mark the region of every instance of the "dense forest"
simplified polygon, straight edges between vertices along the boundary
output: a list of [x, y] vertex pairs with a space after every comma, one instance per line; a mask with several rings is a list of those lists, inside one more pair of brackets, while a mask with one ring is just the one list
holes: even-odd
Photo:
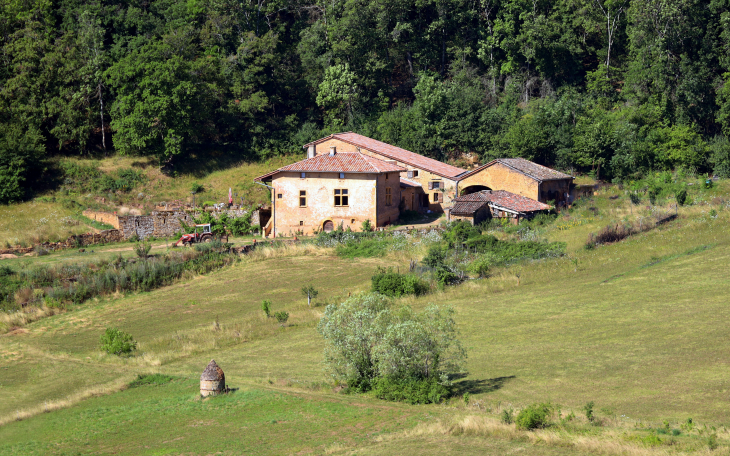
[[495, 157], [520, 156], [565, 170], [591, 173], [605, 180], [629, 180], [650, 170], [682, 169], [690, 173], [730, 174], [730, 0], [88, 0], [3, 0], [0, 15], [0, 203], [26, 198], [50, 157], [112, 153], [155, 157], [161, 166], [185, 159], [187, 154], [223, 149], [251, 160], [276, 154], [300, 152], [302, 144], [331, 132], [351, 130], [442, 160], [458, 160], [466, 153], [477, 154], [482, 162]]

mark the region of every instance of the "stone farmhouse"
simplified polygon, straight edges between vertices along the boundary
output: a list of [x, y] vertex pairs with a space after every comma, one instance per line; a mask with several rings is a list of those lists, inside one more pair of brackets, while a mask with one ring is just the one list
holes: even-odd
[[[520, 207], [538, 207], [544, 210], [547, 202], [557, 205], [569, 204], [573, 180], [571, 176], [520, 158], [495, 160], [470, 171], [444, 163], [386, 143], [351, 132], [333, 134], [303, 146], [308, 152], [305, 160], [283, 167], [254, 179], [272, 188], [272, 217], [264, 229], [264, 235], [312, 234], [322, 230], [329, 231], [339, 226], [359, 230], [366, 219], [375, 227], [382, 227], [394, 222], [403, 210], [436, 213], [450, 212], [456, 206], [463, 208], [477, 206], [482, 213], [493, 216], [511, 216], [516, 221], [534, 215], [535, 211], [521, 211]], [[499, 194], [506, 205], [519, 200], [514, 207], [484, 210], [484, 207], [494, 208], [496, 203], [476, 205], [459, 205], [458, 198], [475, 192], [505, 191]], [[544, 204], [528, 206], [521, 198]], [[458, 217], [465, 217], [474, 221], [474, 215], [459, 213]], [[518, 199], [511, 197], [507, 193], [514, 194]]]

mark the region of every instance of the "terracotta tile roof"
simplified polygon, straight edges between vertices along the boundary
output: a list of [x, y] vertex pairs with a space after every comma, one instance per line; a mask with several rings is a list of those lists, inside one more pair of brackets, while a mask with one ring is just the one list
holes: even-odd
[[274, 171], [258, 177], [253, 180], [260, 181], [277, 173], [284, 172], [333, 172], [356, 173], [376, 173], [399, 172], [407, 171], [403, 167], [359, 153], [338, 153], [334, 155], [326, 154], [303, 160], [280, 168]]
[[482, 191], [458, 197], [454, 199], [454, 205], [451, 210], [451, 214], [462, 215], [471, 214], [485, 204], [488, 204], [521, 213], [538, 211], [550, 209], [550, 206], [529, 198], [525, 197], [503, 190], [497, 191]]
[[573, 177], [571, 176], [522, 158], [504, 158], [494, 160], [471, 171], [459, 177], [460, 180], [473, 175], [497, 163], [502, 164], [512, 169], [538, 181], [570, 179]]
[[491, 192], [490, 199], [490, 203], [501, 207], [519, 212], [529, 212], [545, 210], [549, 210], [551, 206], [529, 198], [503, 190]]
[[450, 165], [392, 145], [352, 132], [334, 134], [305, 145], [305, 148], [312, 144], [316, 144], [334, 138], [365, 149], [391, 159], [398, 161], [443, 177], [453, 179], [466, 172], [466, 170]]
[[486, 201], [456, 201], [450, 210], [450, 213], [454, 215], [471, 215], [473, 214], [482, 207], [488, 204]]

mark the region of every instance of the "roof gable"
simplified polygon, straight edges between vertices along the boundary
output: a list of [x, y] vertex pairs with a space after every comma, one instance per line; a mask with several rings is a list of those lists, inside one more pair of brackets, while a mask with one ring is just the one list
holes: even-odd
[[333, 138], [368, 150], [383, 156], [412, 166], [432, 173], [440, 176], [453, 179], [467, 171], [465, 170], [424, 156], [353, 132], [346, 132], [344, 133], [337, 133], [305, 145], [305, 148], [313, 144], [318, 144]]
[[473, 175], [496, 164], [501, 164], [511, 169], [537, 181], [572, 179], [574, 177], [569, 175], [522, 158], [503, 158], [496, 159], [465, 174], [459, 177], [460, 180]]
[[281, 172], [320, 172], [363, 173], [378, 173], [400, 172], [407, 171], [403, 167], [359, 153], [338, 153], [333, 155], [320, 155], [297, 162], [280, 168], [274, 171], [258, 177], [253, 180], [260, 181]]

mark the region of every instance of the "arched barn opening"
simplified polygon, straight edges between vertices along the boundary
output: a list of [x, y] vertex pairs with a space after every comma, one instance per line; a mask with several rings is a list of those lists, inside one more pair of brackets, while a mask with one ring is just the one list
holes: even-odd
[[461, 190], [460, 195], [461, 196], [462, 196], [486, 190], [491, 190], [491, 188], [481, 185], [471, 185]]
[[323, 227], [323, 231], [328, 233], [333, 231], [334, 229], [334, 223], [330, 220], [328, 220], [324, 222]]

